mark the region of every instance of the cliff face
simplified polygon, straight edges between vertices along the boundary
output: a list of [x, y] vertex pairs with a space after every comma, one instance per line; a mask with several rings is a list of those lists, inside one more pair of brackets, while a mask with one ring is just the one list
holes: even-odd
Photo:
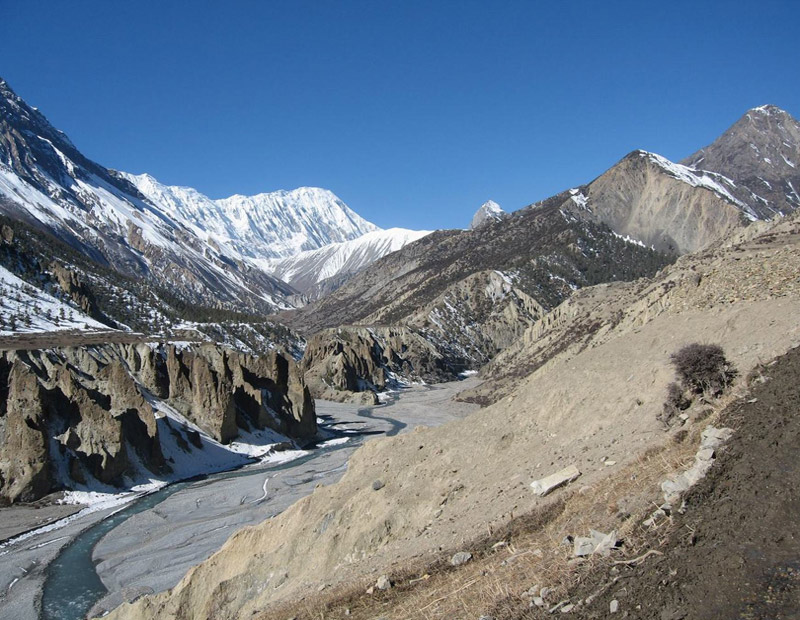
[[[417, 330], [406, 327], [344, 327], [320, 331], [308, 341], [302, 367], [310, 389], [315, 397], [339, 401], [374, 402], [373, 390], [385, 390], [397, 378], [419, 381], [436, 382], [452, 379], [464, 368], [455, 366], [451, 360], [447, 358]], [[355, 393], [365, 393], [361, 397]]]
[[588, 185], [571, 191], [562, 208], [576, 215], [603, 222], [618, 234], [630, 237], [646, 246], [672, 253], [684, 254], [705, 248], [756, 217], [747, 205], [734, 198], [735, 185], [724, 177], [675, 164], [655, 154], [642, 151], [634, 151]]
[[227, 443], [236, 438], [240, 431], [269, 428], [294, 438], [312, 437], [317, 431], [313, 403], [295, 364], [277, 353], [261, 357], [245, 355], [214, 345], [204, 345], [189, 350], [166, 344], [119, 344], [94, 347], [73, 347], [28, 351], [7, 351], [0, 354], [0, 501], [29, 501], [75, 483], [84, 484], [92, 479], [120, 487], [140, 464], [156, 476], [170, 474], [170, 466], [163, 456], [158, 421], [161, 405], [167, 405], [216, 441]]

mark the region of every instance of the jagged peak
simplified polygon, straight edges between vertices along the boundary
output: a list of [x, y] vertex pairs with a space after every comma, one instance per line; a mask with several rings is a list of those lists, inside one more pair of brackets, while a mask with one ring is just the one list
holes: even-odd
[[774, 115], [789, 116], [788, 112], [777, 106], [773, 104], [767, 104], [752, 108], [747, 113], [756, 113], [768, 115]]
[[502, 219], [508, 215], [500, 206], [498, 203], [490, 199], [483, 203], [473, 216], [470, 227], [472, 230], [488, 223]]

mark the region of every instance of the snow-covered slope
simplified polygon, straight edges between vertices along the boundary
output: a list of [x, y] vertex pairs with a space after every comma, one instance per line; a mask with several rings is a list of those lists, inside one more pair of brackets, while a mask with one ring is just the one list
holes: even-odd
[[682, 162], [695, 168], [720, 173], [736, 181], [737, 189], [733, 194], [740, 200], [749, 204], [760, 219], [771, 217], [776, 213], [787, 213], [800, 207], [800, 123], [787, 112], [773, 105], [764, 105], [749, 110], [721, 136], [711, 144], [698, 151]]
[[266, 267], [276, 276], [303, 293], [308, 293], [316, 285], [325, 280], [354, 274], [381, 258], [430, 233], [430, 231], [418, 231], [399, 228], [385, 230], [376, 230], [365, 234], [354, 240], [331, 244], [316, 250], [303, 252], [292, 257], [275, 262], [265, 263]]
[[243, 262], [237, 254], [221, 244], [210, 243], [181, 218], [173, 217], [143, 196], [128, 180], [85, 157], [62, 132], [55, 129], [40, 112], [29, 106], [13, 92], [5, 81], [0, 80], [0, 213], [29, 223], [58, 237], [87, 256], [127, 277], [143, 278], [184, 302], [231, 309], [263, 312], [288, 307], [286, 300], [294, 291], [251, 264]]
[[136, 175], [120, 173], [146, 197], [163, 208], [171, 216], [187, 223], [195, 233], [214, 243], [231, 248], [243, 257], [259, 259], [281, 259], [330, 244], [354, 239], [368, 232], [379, 230], [377, 226], [361, 218], [333, 193], [326, 189], [305, 187], [289, 191], [284, 190], [250, 196], [236, 195], [226, 199], [213, 200], [192, 188], [163, 185], [148, 174]]
[[0, 266], [0, 335], [24, 332], [36, 332], [78, 329], [98, 329], [105, 330], [109, 328], [88, 316], [72, 305], [32, 286]]

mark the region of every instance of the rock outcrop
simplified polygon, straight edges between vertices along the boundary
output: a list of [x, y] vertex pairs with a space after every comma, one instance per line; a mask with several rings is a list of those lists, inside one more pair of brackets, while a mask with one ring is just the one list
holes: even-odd
[[37, 499], [55, 490], [94, 479], [105, 484], [123, 486], [125, 477], [133, 476], [139, 463], [155, 475], [169, 474], [169, 465], [162, 453], [155, 405], [162, 400], [210, 437], [224, 444], [234, 439], [241, 430], [270, 428], [291, 437], [310, 438], [317, 432], [313, 403], [296, 364], [277, 353], [257, 358], [211, 344], [182, 349], [170, 344], [118, 344], [93, 347], [69, 347], [43, 350], [2, 352], [0, 361], [0, 500], [15, 502]]
[[480, 227], [503, 219], [509, 215], [495, 202], [491, 200], [489, 200], [483, 204], [474, 215], [471, 221], [470, 228], [475, 229]]
[[[456, 366], [447, 358], [419, 331], [406, 327], [369, 328], [352, 326], [321, 331], [309, 339], [304, 357], [301, 364], [310, 389], [315, 397], [339, 401], [376, 402], [371, 393], [384, 390], [398, 380], [436, 382], [454, 379], [463, 368]], [[354, 393], [370, 393], [369, 398], [359, 397]]]
[[561, 207], [579, 217], [589, 218], [606, 224], [618, 234], [662, 251], [681, 254], [699, 250], [724, 237], [756, 217], [744, 203], [738, 203], [731, 193], [735, 186], [724, 178], [673, 163], [655, 154], [642, 151], [634, 151], [588, 185], [570, 190]]

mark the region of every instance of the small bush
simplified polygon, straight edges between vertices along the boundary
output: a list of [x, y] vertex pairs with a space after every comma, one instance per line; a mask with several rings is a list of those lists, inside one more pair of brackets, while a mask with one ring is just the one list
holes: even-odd
[[735, 367], [727, 360], [721, 347], [717, 345], [706, 345], [695, 343], [682, 348], [670, 357], [683, 387], [693, 393], [698, 394], [709, 392], [714, 396], [721, 394], [732, 382], [737, 374]]

